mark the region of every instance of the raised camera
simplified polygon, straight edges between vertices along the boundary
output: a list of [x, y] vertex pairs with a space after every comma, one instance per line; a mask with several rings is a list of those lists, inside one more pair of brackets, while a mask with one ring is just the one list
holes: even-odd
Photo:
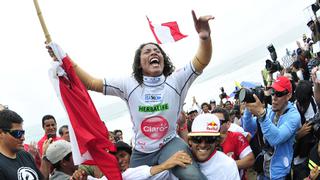
[[242, 88], [239, 93], [239, 98], [240, 102], [252, 103], [255, 102], [255, 98], [253, 96], [254, 93], [259, 99], [263, 104], [264, 100], [264, 91], [262, 87], [257, 87], [255, 88], [250, 89], [244, 88]]

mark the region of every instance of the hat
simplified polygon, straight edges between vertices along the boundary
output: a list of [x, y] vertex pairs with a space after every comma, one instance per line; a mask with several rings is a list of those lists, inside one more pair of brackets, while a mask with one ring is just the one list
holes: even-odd
[[216, 103], [215, 99], [211, 99], [210, 101], [210, 105], [212, 103]]
[[58, 140], [49, 145], [47, 150], [46, 153], [46, 158], [53, 164], [55, 164], [60, 161], [67, 155], [72, 152], [70, 143], [64, 140]]
[[118, 151], [122, 150], [125, 151], [131, 155], [132, 153], [132, 147], [126, 143], [122, 141], [119, 141], [115, 143], [117, 150]]
[[277, 78], [272, 85], [272, 88], [277, 91], [281, 92], [287, 90], [291, 93], [292, 91], [292, 86], [290, 81], [287, 77], [283, 76], [281, 76]]
[[313, 23], [315, 22], [313, 20], [309, 20], [311, 21], [308, 21], [307, 26], [309, 26]]
[[201, 114], [197, 116], [194, 120], [192, 124], [191, 131], [188, 135], [189, 136], [220, 136], [220, 131], [219, 133], [220, 127], [220, 121], [216, 115], [207, 113], [205, 114]]

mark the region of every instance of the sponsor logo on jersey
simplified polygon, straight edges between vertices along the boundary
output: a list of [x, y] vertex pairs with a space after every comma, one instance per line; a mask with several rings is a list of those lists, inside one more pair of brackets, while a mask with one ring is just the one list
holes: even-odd
[[162, 100], [162, 95], [160, 94], [145, 94], [145, 102], [161, 102]]
[[141, 126], [142, 133], [147, 137], [153, 140], [158, 140], [165, 136], [167, 133], [169, 128], [169, 124], [167, 120], [161, 116], [152, 116], [154, 117], [147, 118], [142, 121]]
[[17, 172], [18, 178], [18, 180], [39, 180], [37, 173], [32, 169], [29, 167], [22, 167], [20, 168], [19, 168]]
[[166, 104], [160, 104], [152, 106], [139, 106], [138, 108], [139, 112], [155, 112], [164, 111], [169, 109], [169, 107], [168, 103], [164, 103]]

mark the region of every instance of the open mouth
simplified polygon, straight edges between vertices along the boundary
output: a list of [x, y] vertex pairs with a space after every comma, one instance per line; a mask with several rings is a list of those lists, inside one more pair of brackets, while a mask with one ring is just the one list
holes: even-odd
[[152, 58], [149, 63], [152, 65], [159, 65], [160, 64], [160, 60], [157, 58]]

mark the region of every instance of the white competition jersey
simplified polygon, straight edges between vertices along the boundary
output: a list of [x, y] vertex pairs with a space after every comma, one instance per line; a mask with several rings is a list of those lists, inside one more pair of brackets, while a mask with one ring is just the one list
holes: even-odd
[[215, 151], [207, 161], [198, 163], [201, 171], [208, 179], [209, 180], [240, 180], [240, 178], [237, 166], [235, 161], [231, 158], [226, 155], [222, 152], [218, 151]]
[[143, 77], [143, 84], [139, 85], [137, 81], [133, 77], [123, 78], [105, 78], [104, 94], [118, 96], [126, 102], [129, 109], [133, 125], [134, 136], [133, 140], [134, 148], [140, 152], [149, 153], [154, 152], [158, 150], [172, 139], [177, 136], [176, 131], [176, 123], [188, 90], [190, 86], [199, 74], [200, 73], [195, 72], [194, 68], [191, 62], [183, 68], [176, 71], [166, 78], [164, 75], [157, 77]]

